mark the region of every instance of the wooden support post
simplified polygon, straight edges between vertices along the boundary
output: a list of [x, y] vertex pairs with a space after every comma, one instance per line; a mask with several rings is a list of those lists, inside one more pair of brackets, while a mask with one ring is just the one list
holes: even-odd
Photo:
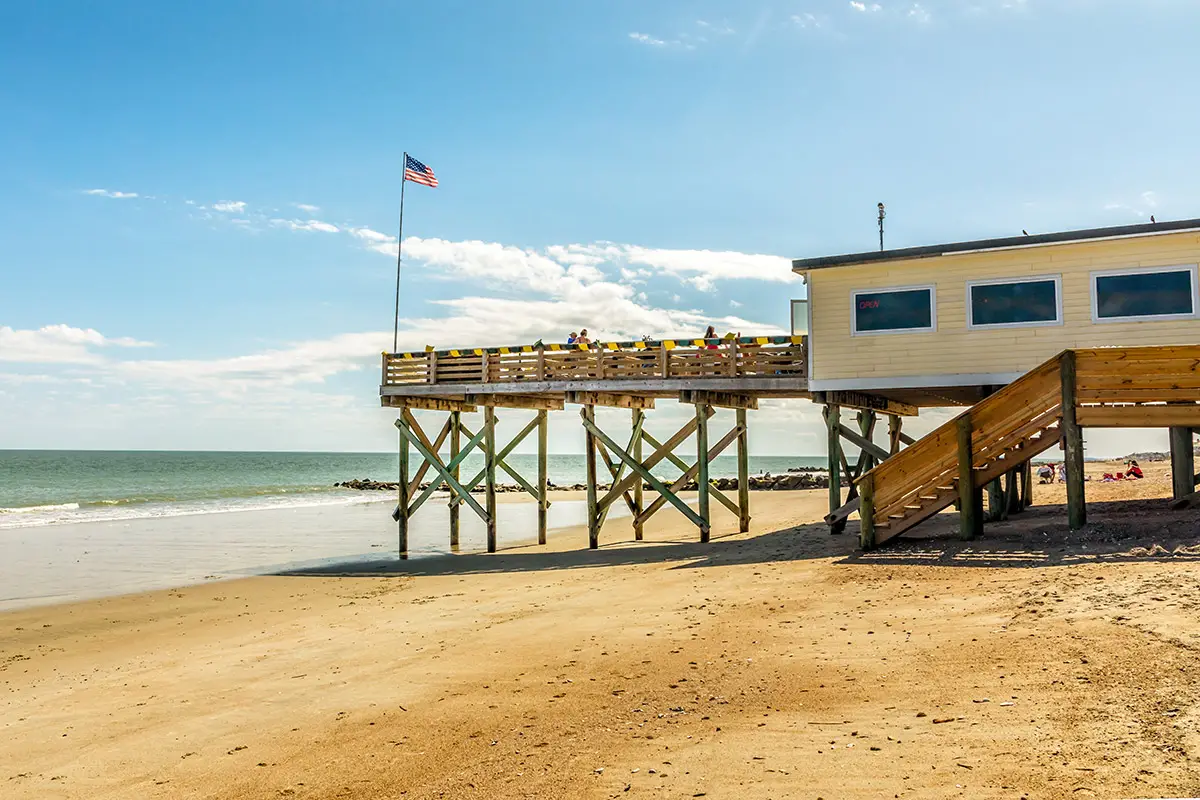
[[537, 412], [538, 438], [538, 542], [543, 545], [547, 543], [547, 520], [549, 504], [548, 499], [548, 410], [542, 409]]
[[708, 406], [696, 405], [698, 472], [697, 480], [698, 496], [698, 513], [703, 522], [700, 528], [700, 542], [709, 542], [711, 526], [709, 482], [708, 439], [708, 429], [707, 420], [710, 415]]
[[[859, 410], [857, 415], [862, 438], [868, 443], [873, 444], [873, 434], [877, 418], [875, 410]], [[885, 460], [890, 453], [879, 452], [868, 448], [860, 452], [858, 463], [858, 476], [863, 475], [877, 464], [876, 457], [880, 461]]]
[[[450, 423], [451, 427], [450, 440], [450, 459], [453, 466], [450, 472], [452, 476], [457, 482], [460, 478], [460, 464], [455, 462], [460, 450], [461, 418], [461, 412], [450, 412]], [[460, 503], [452, 502], [449, 507], [450, 545], [453, 550], [458, 548], [460, 544]]]
[[1001, 478], [996, 478], [988, 483], [986, 488], [988, 504], [988, 512], [985, 519], [989, 522], [998, 521], [1004, 519], [1003, 508], [1003, 489]]
[[860, 531], [860, 547], [864, 550], [870, 550], [875, 546], [874, 501], [874, 475], [869, 474], [861, 481], [859, 499]]
[[409, 439], [404, 434], [407, 422], [402, 415], [397, 421], [400, 430], [398, 454], [399, 458], [398, 493], [397, 519], [398, 529], [398, 548], [399, 558], [403, 560], [408, 558], [409, 496]]
[[966, 540], [973, 539], [982, 532], [983, 517], [982, 510], [982, 489], [975, 486], [973, 463], [972, 434], [972, 422], [968, 411], [959, 417], [957, 425], [958, 443], [958, 459], [959, 475], [958, 482], [960, 513], [960, 538]]
[[[828, 463], [829, 477], [828, 495], [829, 499], [829, 514], [833, 514], [842, 506], [841, 487], [841, 448], [839, 426], [840, 428], [840, 407], [836, 405], [824, 405], [823, 414], [827, 428]], [[831, 526], [831, 533], [837, 534], [844, 532], [845, 522]]]
[[895, 455], [900, 452], [902, 443], [902, 429], [903, 419], [900, 415], [889, 415], [889, 450], [891, 455]]
[[[644, 537], [644, 522], [639, 520], [641, 513], [644, 509], [644, 481], [639, 477], [633, 486], [633, 498], [635, 509], [633, 527], [636, 541], [642, 541]], [[632, 448], [632, 456], [638, 463], [642, 463], [642, 444], [644, 438], [641, 434], [641, 429], [644, 425], [644, 412], [640, 409], [632, 409], [631, 414], [632, 418], [631, 422], [633, 431], [637, 432]]]
[[487, 552], [494, 553], [497, 549], [496, 461], [495, 428], [495, 408], [490, 406], [484, 408], [485, 441], [485, 468], [486, 472], [485, 483], [486, 500]]
[[[600, 519], [598, 507], [598, 496], [596, 458], [596, 438], [593, 431], [585, 424], [585, 448], [587, 503], [589, 545], [590, 549], [597, 549], [599, 545], [599, 535]], [[594, 426], [595, 414], [595, 406], [587, 405], [581, 411], [585, 423], [591, 422]]]
[[1024, 488], [1023, 486], [1022, 500], [1023, 508], [1030, 508], [1033, 504], [1033, 467], [1032, 462], [1026, 462], [1023, 477]]
[[1029, 465], [1026, 463], [1015, 467], [1006, 474], [1004, 497], [1004, 506], [1005, 516], [1018, 513], [1022, 510], [1020, 494], [1020, 488], [1023, 481], [1023, 471]]
[[1185, 427], [1171, 427], [1169, 431], [1172, 472], [1173, 499], [1178, 500], [1195, 492], [1195, 466], [1193, 436], [1192, 429]]
[[1066, 471], [1068, 516], [1070, 530], [1079, 530], [1087, 524], [1084, 473], [1084, 447], [1082, 430], [1077, 420], [1076, 377], [1076, 354], [1072, 349], [1064, 352], [1061, 359], [1062, 413], [1062, 429], [1065, 442], [1065, 454], [1064, 463]]
[[744, 533], [749, 531], [751, 520], [749, 502], [748, 433], [747, 414], [745, 409], [738, 408], [736, 412], [736, 421], [739, 431], [737, 442], [739, 531]]
[[436, 351], [430, 350], [427, 355], [427, 367], [428, 373], [427, 378], [427, 382], [432, 385], [437, 383], [437, 367], [438, 359]]

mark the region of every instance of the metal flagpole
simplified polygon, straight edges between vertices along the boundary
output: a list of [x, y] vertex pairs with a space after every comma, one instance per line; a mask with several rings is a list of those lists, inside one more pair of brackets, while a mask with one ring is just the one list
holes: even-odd
[[404, 194], [407, 169], [407, 151], [403, 156], [401, 201], [400, 206], [399, 223], [397, 265], [394, 326], [393, 353], [398, 350], [398, 324], [400, 297], [400, 280], [402, 253], [403, 229]]

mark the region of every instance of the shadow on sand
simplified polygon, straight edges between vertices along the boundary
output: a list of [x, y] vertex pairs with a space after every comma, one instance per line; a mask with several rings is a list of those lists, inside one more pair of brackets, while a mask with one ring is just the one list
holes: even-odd
[[1200, 559], [1200, 515], [1193, 511], [1168, 511], [1164, 499], [1089, 504], [1089, 525], [1081, 531], [1069, 531], [1064, 506], [1037, 506], [1006, 521], [987, 524], [984, 536], [971, 542], [956, 539], [958, 515], [944, 512], [914, 532], [866, 553], [857, 550], [857, 528], [853, 523], [843, 535], [832, 537], [824, 523], [807, 524], [744, 538], [732, 536], [716, 537], [707, 545], [692, 541], [614, 542], [593, 550], [546, 551], [535, 545], [510, 548], [494, 554], [474, 553], [446, 555], [408, 560], [368, 557], [347, 562], [277, 572], [284, 576], [357, 577], [462, 575], [594, 568], [639, 564], [673, 564], [676, 569], [826, 559], [848, 566], [920, 565], [950, 567], [1049, 567], [1066, 565]]

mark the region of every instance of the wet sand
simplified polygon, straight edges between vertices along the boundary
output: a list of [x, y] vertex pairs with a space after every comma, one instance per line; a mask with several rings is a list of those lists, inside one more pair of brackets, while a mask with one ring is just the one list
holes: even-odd
[[[648, 526], [646, 543], [629, 543], [628, 521], [606, 525], [600, 551], [587, 551], [582, 529], [560, 530], [548, 546], [399, 562], [388, 559], [0, 614], [0, 796], [18, 798], [162, 798], [707, 797], [712, 798], [1173, 797], [1193, 794], [1200, 781], [1200, 678], [1195, 667], [1200, 596], [1196, 565], [1200, 511], [1166, 512], [1158, 469], [1143, 484], [1111, 488], [1143, 499], [1121, 505], [1102, 502], [1111, 485], [1090, 485], [1092, 526], [1072, 535], [1061, 507], [1039, 506], [967, 544], [948, 538], [956, 519], [948, 513], [925, 528], [924, 537], [864, 555], [854, 551], [854, 532], [833, 538], [819, 522], [826, 498], [822, 491], [756, 493], [752, 534], [735, 535], [736, 521], [719, 509], [714, 542], [701, 546], [678, 513], [662, 512]], [[1037, 500], [1052, 503], [1060, 487], [1036, 486]]]
[[[385, 493], [364, 493], [359, 503], [95, 522], [72, 523], [0, 530], [4, 561], [0, 569], [0, 611], [259, 575], [330, 563], [358, 562], [396, 553], [396, 529], [389, 516], [396, 499]], [[410, 559], [449, 554], [447, 504], [434, 496], [413, 519], [410, 534]], [[500, 494], [498, 515], [504, 547], [536, 542], [536, 507], [514, 494]], [[586, 501], [580, 492], [551, 492], [548, 528], [576, 527], [586, 521]], [[486, 549], [485, 527], [469, 510], [461, 514], [460, 553]], [[613, 508], [613, 519], [629, 514], [622, 508]]]

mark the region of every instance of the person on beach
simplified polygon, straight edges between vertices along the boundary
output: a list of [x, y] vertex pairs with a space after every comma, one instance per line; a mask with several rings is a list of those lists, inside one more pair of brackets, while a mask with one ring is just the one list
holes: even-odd
[[1137, 460], [1130, 460], [1127, 464], [1127, 470], [1124, 475], [1128, 479], [1140, 479], [1144, 478], [1144, 474], [1136, 461]]
[[1055, 473], [1054, 464], [1044, 464], [1038, 468], [1038, 472], [1039, 482], [1045, 484], [1054, 482]]

